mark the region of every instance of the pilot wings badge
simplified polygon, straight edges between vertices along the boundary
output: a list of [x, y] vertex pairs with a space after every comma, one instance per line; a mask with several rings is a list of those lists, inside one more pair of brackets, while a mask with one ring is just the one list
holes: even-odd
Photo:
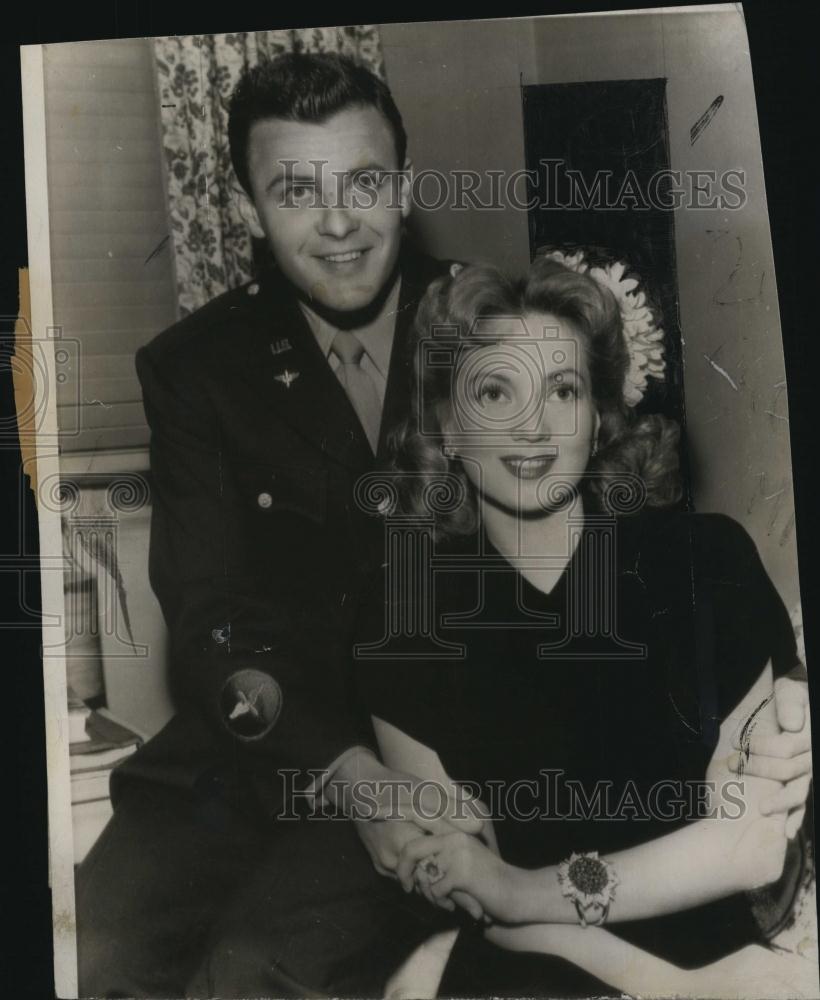
[[243, 715], [250, 714], [258, 719], [260, 714], [256, 704], [262, 691], [262, 685], [260, 685], [248, 696], [242, 689], [236, 692], [238, 700], [228, 716], [229, 720], [233, 720]]
[[299, 377], [300, 373], [297, 371], [292, 372], [286, 369], [281, 373], [274, 376], [276, 380], [284, 384], [287, 389], [289, 389], [294, 381]]

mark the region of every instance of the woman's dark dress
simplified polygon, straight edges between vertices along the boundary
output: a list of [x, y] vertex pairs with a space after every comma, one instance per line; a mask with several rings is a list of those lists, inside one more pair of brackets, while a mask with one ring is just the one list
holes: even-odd
[[[790, 620], [745, 530], [725, 516], [656, 512], [596, 523], [588, 518], [571, 561], [552, 592], [546, 596], [522, 578], [479, 535], [451, 550], [451, 568], [435, 572], [434, 618], [439, 639], [464, 646], [464, 656], [455, 660], [430, 656], [430, 640], [414, 641], [415, 660], [391, 658], [391, 653], [408, 650], [406, 638], [375, 658], [358, 657], [359, 677], [370, 711], [437, 751], [450, 778], [473, 785], [501, 819], [494, 823], [501, 853], [508, 862], [526, 869], [557, 864], [573, 852], [597, 850], [603, 857], [671, 832], [696, 816], [697, 790], [716, 745], [720, 726], [771, 660], [777, 677], [798, 663]], [[562, 959], [506, 952], [485, 942], [476, 927], [460, 934], [441, 986], [441, 995], [584, 996], [612, 991]], [[609, 924], [610, 931], [684, 968], [702, 966], [760, 938], [745, 897], [740, 895], [694, 909], [649, 920]], [[364, 642], [384, 636], [384, 591], [378, 592], [363, 622]], [[579, 782], [573, 819], [564, 818], [570, 810], [569, 781]], [[551, 819], [521, 819], [535, 807]], [[599, 613], [614, 594], [611, 619]], [[454, 614], [467, 615], [470, 622], [445, 623]], [[551, 646], [540, 659], [536, 649], [544, 642]]]

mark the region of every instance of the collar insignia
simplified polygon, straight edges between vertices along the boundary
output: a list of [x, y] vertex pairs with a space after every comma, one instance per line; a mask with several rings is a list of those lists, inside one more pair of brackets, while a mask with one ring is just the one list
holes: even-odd
[[290, 342], [287, 338], [282, 338], [271, 343], [270, 347], [273, 355], [275, 356], [288, 351], [292, 349], [292, 346]]
[[300, 374], [298, 371], [294, 372], [290, 372], [289, 370], [285, 369], [282, 373], [275, 375], [275, 379], [284, 384], [287, 389], [289, 389], [293, 382], [298, 378]]

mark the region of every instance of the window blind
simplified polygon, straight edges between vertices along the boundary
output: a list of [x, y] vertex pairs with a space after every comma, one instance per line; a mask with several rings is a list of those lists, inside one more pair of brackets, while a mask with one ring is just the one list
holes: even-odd
[[56, 386], [62, 452], [107, 451], [144, 448], [149, 440], [134, 363], [135, 350], [175, 320], [176, 310], [171, 251], [164, 190], [152, 48], [145, 39], [44, 46], [47, 156], [54, 318], [65, 348], [58, 369], [66, 377]]

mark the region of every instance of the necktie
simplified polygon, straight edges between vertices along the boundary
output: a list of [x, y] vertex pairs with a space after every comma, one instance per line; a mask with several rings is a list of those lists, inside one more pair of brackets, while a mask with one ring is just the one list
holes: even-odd
[[381, 404], [377, 390], [372, 379], [361, 367], [361, 361], [364, 354], [364, 347], [354, 334], [341, 331], [336, 334], [331, 349], [340, 361], [337, 376], [341, 382], [367, 436], [374, 454], [377, 450], [381, 418]]

